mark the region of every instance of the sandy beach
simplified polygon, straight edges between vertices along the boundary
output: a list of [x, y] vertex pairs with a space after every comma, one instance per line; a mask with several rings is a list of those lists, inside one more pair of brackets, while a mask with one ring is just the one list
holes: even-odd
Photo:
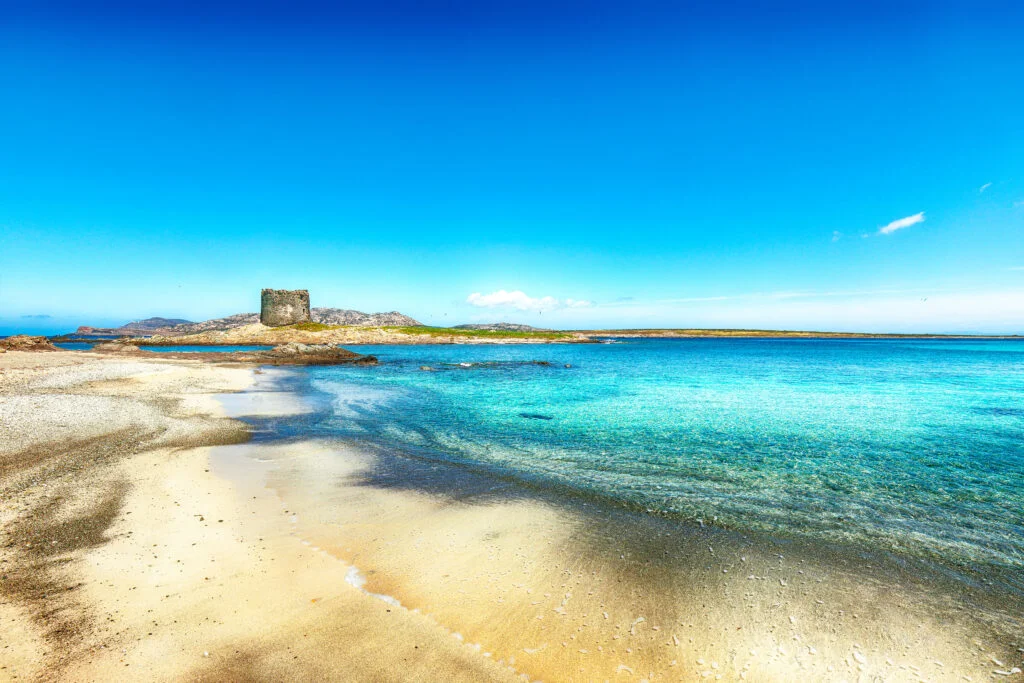
[[922, 576], [894, 564], [709, 528], [692, 528], [640, 514], [557, 497], [508, 481], [384, 452], [368, 443], [251, 439], [252, 425], [236, 418], [297, 414], [311, 409], [279, 381], [286, 372], [181, 360], [61, 352], [0, 354], [0, 678], [15, 680], [740, 680], [991, 680], [1021, 660], [1020, 622], [967, 590], [934, 590], [940, 576]]
[[74, 353], [31, 354], [11, 352], [0, 356], [0, 442], [2, 541], [0, 552], [0, 680], [266, 680], [331, 678], [352, 680], [449, 679], [454, 680], [509, 679], [511, 673], [459, 642], [431, 620], [376, 600], [345, 581], [347, 566], [299, 541], [271, 490], [243, 496], [236, 485], [211, 472], [209, 444], [238, 442], [247, 438], [244, 424], [226, 418], [213, 394], [249, 388], [257, 377], [252, 370], [166, 361], [125, 361]]

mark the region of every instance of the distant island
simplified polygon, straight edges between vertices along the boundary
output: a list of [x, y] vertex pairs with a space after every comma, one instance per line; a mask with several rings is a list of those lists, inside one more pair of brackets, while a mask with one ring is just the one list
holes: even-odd
[[474, 330], [498, 331], [513, 332], [553, 332], [549, 329], [532, 327], [528, 325], [504, 322], [496, 322], [498, 323], [478, 324], [470, 324], [456, 325], [451, 329]]
[[99, 328], [87, 326], [80, 326], [75, 333], [86, 335], [111, 335], [142, 334], [167, 330], [176, 326], [193, 324], [190, 320], [180, 319], [172, 319], [160, 317], [153, 317], [143, 320], [133, 321], [116, 328]]

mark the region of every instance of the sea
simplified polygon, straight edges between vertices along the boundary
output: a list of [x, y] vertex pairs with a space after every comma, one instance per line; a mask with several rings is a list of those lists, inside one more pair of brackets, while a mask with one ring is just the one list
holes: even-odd
[[844, 548], [942, 567], [966, 580], [997, 586], [1016, 595], [1024, 594], [1024, 340], [768, 339], [701, 339], [608, 339], [598, 344], [352, 346], [379, 359], [378, 366], [307, 367], [295, 370], [296, 382], [320, 409], [277, 425], [276, 434], [360, 441], [427, 462], [495, 475], [533, 489], [621, 508], [676, 524], [713, 527]]

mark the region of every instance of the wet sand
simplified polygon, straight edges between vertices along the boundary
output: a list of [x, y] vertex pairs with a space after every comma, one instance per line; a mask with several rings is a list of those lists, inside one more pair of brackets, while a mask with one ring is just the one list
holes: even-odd
[[[524, 487], [514, 482], [352, 443], [272, 440], [259, 423], [276, 414], [300, 415], [312, 408], [286, 392], [277, 375], [180, 361], [129, 361], [56, 352], [39, 369], [17, 369], [29, 361], [0, 357], [1, 472], [3, 537], [0, 549], [4, 580], [0, 593], [0, 678], [218, 680], [334, 678], [348, 680], [1003, 680], [1024, 658], [1019, 603], [1003, 604], [946, 576], [892, 560], [685, 525]], [[218, 402], [215, 395], [243, 389], [256, 393]], [[227, 416], [249, 416], [247, 426]]]
[[213, 470], [251, 491], [274, 490], [298, 539], [356, 568], [367, 590], [425, 614], [475, 648], [534, 680], [959, 680], [985, 680], [1020, 663], [1018, 611], [988, 609], [984, 603], [937, 576], [922, 576], [894, 565], [813, 550], [710, 528], [681, 528], [678, 523], [553, 497], [485, 476], [340, 443], [289, 443], [215, 448]]

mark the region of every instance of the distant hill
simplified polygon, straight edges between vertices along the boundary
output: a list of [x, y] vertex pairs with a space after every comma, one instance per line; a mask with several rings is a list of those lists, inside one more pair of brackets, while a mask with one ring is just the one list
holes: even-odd
[[504, 322], [496, 322], [498, 323], [480, 324], [467, 324], [455, 326], [454, 329], [478, 330], [499, 331], [524, 332], [548, 332], [549, 330], [542, 328], [538, 328], [527, 325]]
[[421, 326], [422, 324], [410, 317], [396, 311], [368, 314], [353, 310], [332, 308], [313, 308], [310, 313], [314, 322], [331, 325], [364, 326], [370, 327], [387, 326]]
[[116, 328], [97, 328], [86, 326], [78, 327], [77, 334], [106, 335], [126, 335], [147, 334], [185, 324], [191, 324], [191, 321], [183, 319], [170, 319], [159, 317], [154, 317], [130, 322]]
[[[259, 313], [239, 313], [231, 316], [199, 322], [155, 317], [140, 321], [132, 322], [117, 328], [97, 328], [85, 326], [78, 328], [77, 334], [90, 335], [117, 335], [140, 336], [156, 334], [168, 336], [179, 336], [219, 330], [228, 330], [259, 322]], [[410, 317], [395, 311], [369, 314], [354, 310], [331, 308], [313, 308], [311, 312], [312, 321], [328, 325], [337, 325], [367, 327], [395, 326], [400, 327], [422, 326], [419, 322]]]

